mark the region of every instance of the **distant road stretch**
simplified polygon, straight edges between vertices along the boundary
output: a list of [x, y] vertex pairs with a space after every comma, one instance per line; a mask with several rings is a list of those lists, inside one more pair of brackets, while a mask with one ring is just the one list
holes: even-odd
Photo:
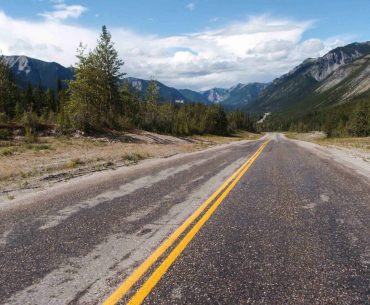
[[333, 160], [321, 157], [278, 134], [271, 134], [258, 141], [244, 141], [216, 147], [205, 151], [175, 156], [167, 159], [145, 161], [138, 165], [71, 181], [45, 192], [20, 200], [16, 200], [10, 205], [0, 204], [0, 304], [184, 304], [289, 304], [293, 305], [352, 304], [370, 304], [370, 180]]

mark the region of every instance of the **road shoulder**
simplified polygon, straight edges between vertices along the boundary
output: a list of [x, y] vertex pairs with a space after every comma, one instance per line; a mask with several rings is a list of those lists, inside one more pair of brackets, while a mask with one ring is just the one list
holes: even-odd
[[[350, 170], [360, 175], [365, 177], [370, 182], [370, 153], [353, 149], [334, 146], [325, 146], [317, 144], [310, 142], [293, 139], [289, 139], [290, 140], [299, 146], [308, 150], [316, 155], [321, 158], [333, 161], [338, 163]], [[288, 139], [284, 134], [280, 135], [286, 139]]]

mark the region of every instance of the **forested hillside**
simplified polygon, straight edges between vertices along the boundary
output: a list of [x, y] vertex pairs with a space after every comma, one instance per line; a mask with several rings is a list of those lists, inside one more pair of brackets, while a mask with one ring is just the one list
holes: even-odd
[[259, 126], [259, 130], [280, 130], [305, 131], [319, 130], [324, 131], [330, 136], [370, 136], [370, 42], [356, 43], [334, 49], [322, 57], [315, 59], [308, 59], [288, 73], [273, 81], [262, 93], [260, 97], [243, 109], [244, 110], [263, 113], [268, 112], [272, 113], [264, 123]]
[[370, 83], [369, 79], [370, 75], [370, 42], [356, 43], [334, 49], [323, 56], [315, 59], [308, 59], [293, 69], [288, 73], [274, 80], [262, 93], [257, 99], [245, 107], [245, 110], [256, 112], [271, 112], [278, 113], [286, 117], [298, 116], [311, 111], [320, 110], [327, 106], [334, 106], [348, 101], [365, 93], [370, 89]]

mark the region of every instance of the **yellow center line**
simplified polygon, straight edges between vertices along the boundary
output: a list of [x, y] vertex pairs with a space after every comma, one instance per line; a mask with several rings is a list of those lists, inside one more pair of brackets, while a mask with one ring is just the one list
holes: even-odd
[[229, 179], [206, 200], [189, 218], [185, 220], [183, 224], [170, 235], [148, 258], [136, 269], [131, 274], [105, 301], [102, 305], [115, 305], [131, 288], [145, 273], [158, 259], [166, 250], [172, 246], [172, 245], [178, 238], [199, 216], [219, 195], [243, 170], [246, 167], [252, 162], [254, 161], [256, 156], [261, 152], [268, 142], [268, 141], [261, 145], [259, 149], [247, 160], [240, 167]]
[[261, 153], [266, 146], [268, 142], [267, 140], [261, 147], [252, 158], [251, 162], [246, 165], [236, 178], [208, 210], [179, 243], [159, 266], [146, 281], [136, 293], [130, 300], [127, 304], [130, 305], [136, 305], [141, 304], [146, 297], [155, 286], [177, 258], [183, 251], [189, 243], [206, 222], [212, 215], [225, 198], [231, 191], [242, 177], [245, 173], [251, 166]]

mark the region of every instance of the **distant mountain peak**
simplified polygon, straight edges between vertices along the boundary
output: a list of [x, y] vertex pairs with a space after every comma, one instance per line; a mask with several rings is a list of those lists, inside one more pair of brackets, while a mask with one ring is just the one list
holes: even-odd
[[24, 55], [18, 56], [4, 56], [5, 63], [7, 64], [13, 73], [16, 82], [20, 87], [25, 88], [29, 84], [36, 86], [40, 85], [46, 88], [50, 88], [55, 89], [57, 84], [58, 80], [64, 81], [73, 79], [74, 75], [72, 69], [64, 67], [58, 63], [52, 62], [47, 62], [37, 59], [32, 58]]

